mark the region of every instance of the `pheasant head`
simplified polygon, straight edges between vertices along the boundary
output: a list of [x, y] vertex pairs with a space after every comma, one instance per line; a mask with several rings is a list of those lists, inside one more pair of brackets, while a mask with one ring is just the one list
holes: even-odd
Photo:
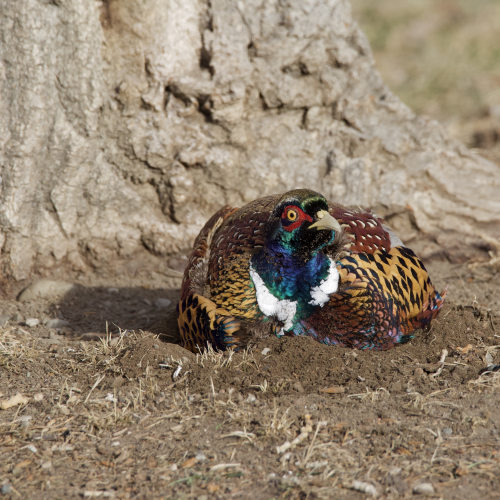
[[322, 195], [313, 191], [305, 189], [299, 189], [284, 194], [277, 203], [270, 216], [267, 226], [267, 236], [265, 246], [268, 250], [287, 255], [299, 265], [308, 261], [320, 251], [333, 242], [336, 233], [341, 231], [340, 225], [328, 212], [328, 203]]

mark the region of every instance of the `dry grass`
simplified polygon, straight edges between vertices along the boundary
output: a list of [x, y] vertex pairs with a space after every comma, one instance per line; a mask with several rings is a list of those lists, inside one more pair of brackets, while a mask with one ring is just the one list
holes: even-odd
[[[177, 499], [190, 491], [196, 496], [219, 489], [228, 497], [237, 483], [242, 489], [259, 484], [267, 489], [270, 479], [278, 482], [279, 488], [273, 495], [287, 494], [287, 498], [299, 498], [303, 491], [313, 492], [316, 499], [337, 497], [347, 488], [380, 494], [386, 491], [388, 477], [403, 478], [410, 488], [419, 483], [445, 477], [454, 482], [461, 474], [485, 480], [499, 472], [498, 462], [488, 447], [485, 453], [481, 444], [465, 445], [459, 459], [449, 459], [448, 450], [462, 445], [462, 441], [445, 441], [437, 421], [425, 422], [426, 414], [436, 409], [452, 411], [457, 407], [455, 388], [439, 389], [425, 396], [419, 393], [407, 394], [409, 408], [424, 412], [414, 432], [419, 431], [430, 439], [429, 445], [412, 448], [403, 432], [397, 432], [399, 420], [388, 419], [395, 428], [378, 453], [368, 454], [374, 434], [354, 423], [344, 423], [318, 416], [292, 414], [292, 407], [277, 406], [275, 399], [257, 408], [244, 398], [237, 398], [233, 388], [224, 394], [216, 392], [212, 381], [211, 393], [193, 402], [189, 397], [188, 387], [180, 386], [168, 390], [151, 374], [146, 373], [120, 390], [105, 389], [105, 376], [121, 351], [151, 334], [129, 332], [119, 339], [108, 339], [83, 345], [75, 356], [82, 369], [92, 375], [90, 386], [75, 382], [71, 376], [60, 376], [57, 384], [43, 388], [46, 400], [52, 401], [51, 420], [34, 412], [30, 427], [23, 427], [23, 406], [1, 415], [0, 442], [5, 448], [13, 441], [21, 451], [5, 462], [9, 479], [20, 495], [26, 494], [26, 474], [12, 475], [11, 470], [31, 456], [27, 446], [35, 446], [41, 458], [35, 466], [27, 465], [32, 476], [45, 478], [41, 464], [51, 460], [53, 469], [69, 462], [81, 476], [96, 466], [112, 477], [121, 478], [123, 470], [141, 492], [156, 484], [160, 485], [163, 493], [177, 491]], [[259, 366], [251, 349], [243, 353], [218, 353], [208, 349], [197, 356], [197, 362], [212, 373], [233, 366]], [[394, 404], [393, 397], [384, 387], [373, 391], [339, 397], [348, 405], [355, 400], [368, 411], [374, 405]], [[11, 333], [2, 332], [3, 355], [20, 355], [29, 348], [29, 338], [13, 341]], [[204, 451], [214, 459], [197, 458], [200, 443], [190, 440], [190, 434], [204, 427], [210, 430], [210, 447]], [[110, 491], [111, 479], [96, 486], [87, 478], [79, 491], [80, 496], [101, 495]], [[464, 424], [471, 436], [479, 435], [490, 423], [488, 417], [470, 416]], [[500, 374], [484, 374], [469, 385], [472, 390], [478, 385], [498, 390]], [[264, 468], [260, 476], [249, 468], [249, 457], [256, 454]], [[156, 458], [150, 464], [133, 450], [142, 450], [143, 443], [151, 443], [148, 453]], [[186, 367], [184, 359], [166, 359], [171, 374], [180, 366]], [[251, 389], [259, 394], [269, 393], [273, 388], [265, 381]], [[173, 441], [176, 447], [158, 451], [158, 446]], [[152, 398], [162, 394], [161, 403], [152, 404]], [[69, 428], [71, 432], [69, 440], [62, 437]], [[157, 494], [150, 491], [149, 498], [157, 498]]]
[[196, 356], [196, 363], [197, 363], [204, 367], [209, 364], [215, 370], [221, 369], [225, 367], [229, 367], [231, 365], [234, 352], [233, 350], [225, 351], [215, 351], [211, 345], [200, 351]]
[[91, 366], [109, 368], [113, 371], [118, 371], [114, 368], [115, 362], [119, 355], [125, 348], [125, 339], [127, 335], [136, 336], [135, 332], [119, 329], [119, 336], [113, 336], [107, 332], [105, 336], [101, 337], [98, 342], [93, 342], [83, 341], [79, 342], [76, 354], [81, 362]]
[[35, 341], [29, 332], [18, 326], [13, 327], [0, 328], [0, 365], [4, 365], [8, 364], [9, 358], [32, 357], [36, 354]]
[[469, 386], [472, 388], [474, 387], [482, 391], [498, 391], [500, 388], [500, 370], [494, 371], [486, 371], [480, 375], [481, 376], [477, 379], [469, 382]]
[[[448, 481], [456, 487], [464, 474], [482, 483], [500, 472], [500, 466], [490, 447], [493, 416], [484, 409], [473, 410], [471, 405], [488, 392], [494, 402], [500, 382], [498, 373], [483, 374], [477, 381], [446, 388], [442, 384], [454, 384], [452, 370], [469, 356], [497, 360], [498, 346], [475, 345], [462, 354], [453, 354], [453, 362], [421, 365], [427, 369], [426, 382], [409, 392], [376, 386], [349, 386], [344, 393], [326, 395], [313, 390], [297, 391], [292, 385], [297, 379], [284, 367], [282, 380], [267, 372], [264, 352], [253, 347], [238, 353], [221, 353], [209, 348], [188, 360], [178, 346], [153, 348], [159, 338], [149, 333], [129, 331], [117, 337], [107, 336], [96, 342], [71, 342], [72, 353], [63, 340], [57, 350], [36, 350], [32, 337], [1, 331], [2, 357], [14, 361], [11, 372], [17, 383], [23, 384], [31, 403], [0, 413], [0, 449], [8, 449], [2, 471], [21, 496], [34, 496], [48, 479], [68, 487], [67, 476], [72, 475], [72, 496], [115, 494], [118, 499], [141, 494], [148, 498], [175, 498], [209, 496], [230, 497], [237, 492], [262, 491], [270, 498], [341, 498], [347, 489], [384, 494], [391, 485], [392, 477], [404, 482], [410, 490], [421, 482], [431, 482], [442, 497], [445, 493], [437, 488]], [[43, 360], [39, 365], [44, 402], [34, 406], [30, 385], [24, 381], [25, 367]], [[135, 373], [122, 386], [114, 388], [113, 384], [127, 359]], [[253, 384], [231, 386], [232, 376], [251, 379]], [[46, 495], [66, 497], [62, 486]], [[416, 360], [401, 360], [413, 374]], [[15, 466], [31, 459], [32, 463], [14, 474]], [[453, 437], [447, 437], [443, 431], [444, 426], [453, 427]], [[51, 461], [50, 476], [41, 466]], [[27, 446], [37, 447], [36, 461]], [[400, 375], [407, 382], [416, 375]], [[22, 354], [33, 348], [29, 359]], [[32, 417], [27, 427], [24, 415]], [[394, 490], [387, 498], [398, 498]], [[445, 368], [432, 378], [439, 366]]]
[[356, 398], [362, 400], [363, 400], [367, 399], [374, 403], [376, 401], [383, 395], [387, 396], [385, 397], [390, 397], [390, 394], [388, 390], [382, 387], [381, 387], [373, 391], [372, 391], [367, 388], [365, 393], [353, 394], [349, 395], [348, 398]]
[[265, 425], [265, 433], [266, 437], [276, 437], [281, 434], [285, 434], [288, 438], [291, 434], [290, 428], [293, 422], [289, 415], [290, 407], [288, 408], [280, 414], [280, 410], [275, 405], [274, 410], [269, 421]]

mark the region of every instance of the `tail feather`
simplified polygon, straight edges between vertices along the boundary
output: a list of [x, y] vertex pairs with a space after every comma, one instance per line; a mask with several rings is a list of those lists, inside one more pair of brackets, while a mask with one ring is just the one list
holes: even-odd
[[182, 300], [178, 303], [178, 322], [184, 347], [194, 352], [199, 348], [205, 347], [210, 343], [214, 349], [226, 350], [228, 348], [234, 348], [239, 346], [239, 341], [238, 337], [234, 335], [240, 328], [240, 322], [233, 317], [227, 310], [218, 307], [214, 302], [207, 298], [197, 294], [191, 294], [186, 299]]
[[440, 293], [434, 290], [434, 294], [427, 299], [424, 303], [421, 312], [414, 317], [411, 320], [415, 328], [422, 328], [428, 326], [432, 320], [436, 318], [444, 304], [448, 291], [448, 286], [446, 286], [444, 290]]

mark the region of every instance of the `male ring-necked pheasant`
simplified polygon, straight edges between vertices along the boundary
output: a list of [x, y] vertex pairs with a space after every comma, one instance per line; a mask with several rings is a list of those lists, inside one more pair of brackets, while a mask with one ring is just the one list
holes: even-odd
[[178, 311], [178, 321], [184, 346], [192, 351], [210, 344], [216, 349], [242, 348], [253, 338], [261, 338], [271, 334], [309, 336], [322, 343], [361, 349], [384, 350], [409, 340], [415, 330], [427, 326], [442, 307], [446, 293], [438, 294], [431, 283], [424, 265], [412, 251], [404, 246], [382, 219], [370, 212], [351, 209], [329, 202], [320, 194], [304, 188], [277, 195], [268, 196], [254, 201], [241, 208], [222, 207], [206, 224], [195, 241], [194, 248], [184, 275]]

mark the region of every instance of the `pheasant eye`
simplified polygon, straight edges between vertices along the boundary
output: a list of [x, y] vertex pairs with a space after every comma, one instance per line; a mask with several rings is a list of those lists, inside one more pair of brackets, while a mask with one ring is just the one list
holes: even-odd
[[288, 210], [287, 215], [287, 219], [292, 222], [297, 220], [299, 216], [297, 212], [294, 210]]

